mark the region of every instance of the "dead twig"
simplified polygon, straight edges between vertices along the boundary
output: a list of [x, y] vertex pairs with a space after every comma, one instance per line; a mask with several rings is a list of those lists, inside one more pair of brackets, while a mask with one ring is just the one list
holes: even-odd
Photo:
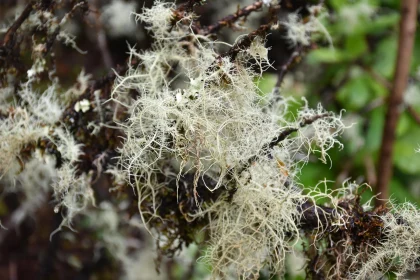
[[204, 29], [203, 34], [204, 35], [206, 35], [217, 32], [224, 27], [232, 26], [235, 22], [241, 18], [245, 18], [253, 12], [257, 11], [261, 9], [263, 5], [263, 1], [258, 1], [256, 2], [251, 4], [241, 9], [238, 9], [236, 13], [227, 16], [223, 18], [216, 23], [209, 26]]
[[240, 52], [248, 48], [256, 37], [262, 37], [270, 30], [271, 26], [271, 24], [264, 24], [266, 25], [262, 25], [257, 29], [251, 32], [245, 36], [235, 44], [226, 52], [221, 55], [221, 57], [229, 57], [231, 61], [234, 61], [239, 53]]
[[275, 87], [275, 89], [279, 89], [283, 81], [286, 74], [292, 65], [301, 55], [303, 51], [303, 46], [297, 46], [290, 56], [287, 61], [283, 64], [278, 73], [277, 80]]
[[4, 39], [3, 40], [3, 46], [10, 48], [14, 45], [14, 35], [15, 37], [17, 31], [23, 23], [29, 16], [33, 10], [34, 2], [35, 1], [30, 1], [26, 6], [22, 13], [16, 20], [8, 30], [5, 35]]
[[250, 47], [254, 39], [258, 37], [264, 37], [271, 29], [273, 25], [277, 23], [277, 14], [281, 6], [278, 5], [270, 7], [269, 12], [269, 19], [267, 24], [263, 24], [257, 29], [251, 32], [242, 38], [236, 43], [226, 52], [220, 55], [223, 57], [229, 57], [230, 61], [234, 61], [239, 53], [240, 52]]
[[109, 50], [108, 44], [105, 31], [100, 17], [101, 15], [99, 11], [99, 4], [100, 4], [98, 0], [94, 0], [96, 1], [93, 1], [93, 5], [96, 11], [94, 18], [95, 24], [95, 28], [97, 32], [97, 40], [98, 44], [103, 60], [105, 67], [109, 69], [113, 67], [113, 62], [111, 54]]
[[317, 120], [326, 117], [331, 116], [331, 113], [327, 112], [322, 114], [316, 115], [310, 118], [306, 118], [304, 119], [300, 122], [298, 127], [287, 128], [280, 133], [279, 136], [272, 140], [267, 146], [271, 149], [282, 141], [286, 139], [286, 137], [302, 128], [313, 123]]

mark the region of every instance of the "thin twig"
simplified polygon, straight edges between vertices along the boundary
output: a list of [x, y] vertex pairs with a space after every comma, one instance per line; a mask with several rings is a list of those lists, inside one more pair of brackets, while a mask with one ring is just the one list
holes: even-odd
[[106, 34], [100, 17], [101, 15], [99, 11], [99, 2], [100, 1], [97, 0], [93, 1], [93, 5], [96, 11], [96, 12], [94, 16], [95, 23], [95, 27], [97, 32], [97, 40], [98, 44], [103, 60], [105, 67], [109, 69], [113, 67], [113, 62], [111, 54], [109, 50], [108, 45]]
[[295, 48], [295, 49], [292, 53], [287, 61], [283, 64], [278, 73], [277, 81], [275, 87], [276, 89], [280, 88], [286, 74], [292, 65], [298, 57], [300, 57], [301, 54], [303, 50], [303, 46], [299, 46]]
[[194, 6], [197, 5], [199, 5], [203, 2], [200, 0], [189, 0], [179, 5], [177, 9], [179, 11], [183, 11], [190, 12], [192, 11]]
[[383, 133], [378, 166], [378, 181], [377, 192], [380, 193], [378, 197], [378, 204], [384, 204], [389, 195], [388, 185], [393, 173], [392, 167], [393, 149], [393, 145], [395, 138], [395, 130], [400, 113], [398, 107], [402, 104], [403, 96], [407, 83], [409, 72], [410, 62], [414, 43], [414, 39], [416, 28], [416, 20], [418, 0], [403, 0], [401, 10], [400, 30], [398, 52], [393, 85], [388, 101], [388, 105]]
[[46, 57], [51, 50], [57, 38], [61, 31], [61, 27], [63, 23], [73, 16], [77, 9], [79, 9], [85, 12], [88, 10], [88, 6], [87, 2], [84, 0], [74, 5], [70, 11], [61, 19], [61, 21], [55, 29], [53, 33], [49, 36], [48, 37], [46, 42], [44, 51], [43, 56]]
[[407, 110], [411, 117], [419, 124], [420, 124], [420, 114], [418, 113], [417, 112], [411, 105], [407, 105]]
[[302, 128], [315, 122], [315, 121], [325, 117], [331, 116], [331, 112], [329, 112], [321, 114], [312, 116], [313, 117], [303, 119], [299, 124], [299, 127], [296, 127], [288, 128], [284, 130], [280, 133], [278, 137], [274, 138], [269, 144], [268, 147], [271, 149], [282, 141], [286, 139], [286, 137]]
[[[189, 0], [185, 2], [177, 6], [177, 7], [173, 12], [171, 26], [169, 31], [171, 31], [176, 24], [176, 23], [180, 21], [184, 18], [186, 14], [193, 11], [194, 6], [203, 4], [201, 0]], [[194, 21], [191, 27], [195, 33], [199, 33], [200, 28], [199, 27]]]
[[227, 16], [223, 18], [216, 23], [211, 25], [204, 29], [203, 34], [204, 35], [206, 35], [217, 32], [224, 27], [230, 26], [238, 20], [238, 19], [246, 17], [253, 12], [256, 11], [260, 10], [263, 5], [263, 1], [258, 1], [256, 2], [251, 4], [241, 9], [238, 9], [236, 13]]
[[25, 20], [27, 19], [33, 10], [34, 1], [30, 1], [26, 6], [22, 13], [16, 20], [8, 30], [5, 35], [3, 42], [3, 46], [11, 47], [14, 44], [14, 40], [12, 40], [14, 37], [17, 31]]
[[223, 57], [229, 57], [231, 61], [234, 61], [239, 53], [240, 52], [248, 48], [256, 37], [262, 37], [270, 30], [271, 26], [271, 24], [264, 24], [266, 25], [262, 25], [257, 29], [251, 32], [245, 36], [234, 45], [230, 48], [230, 50], [226, 52], [221, 55]]
[[277, 14], [281, 6], [277, 5], [270, 7], [269, 13], [269, 19], [267, 24], [262, 25], [257, 29], [251, 32], [242, 38], [236, 43], [226, 52], [220, 55], [223, 57], [229, 57], [231, 61], [234, 61], [239, 53], [240, 52], [250, 47], [253, 41], [257, 37], [264, 37], [271, 29], [273, 25], [277, 23]]
[[[309, 118], [305, 118], [301, 121], [297, 127], [292, 127], [284, 129], [279, 135], [263, 146], [261, 150], [263, 151], [267, 151], [272, 149], [278, 144], [284, 140], [291, 134], [294, 132], [298, 131], [299, 129], [304, 127], [313, 123], [317, 120], [326, 117], [331, 116], [331, 112], [327, 112], [325, 113], [313, 116]], [[248, 159], [248, 163], [250, 164], [256, 160], [257, 158], [258, 157], [254, 156]]]

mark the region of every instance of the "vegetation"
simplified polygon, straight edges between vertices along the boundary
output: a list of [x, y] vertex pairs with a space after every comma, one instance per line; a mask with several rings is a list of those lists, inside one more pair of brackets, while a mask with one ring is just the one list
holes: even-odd
[[0, 275], [5, 278], [24, 279], [37, 275], [42, 279], [54, 279], [63, 274], [84, 279], [323, 279], [400, 279], [417, 270], [420, 257], [420, 211], [417, 207], [416, 185], [419, 181], [418, 156], [420, 56], [416, 33], [418, 2], [413, 0], [393, 1], [259, 1], [240, 4], [228, 15], [221, 1], [152, 2], [113, 0], [109, 2], [36, 0], [27, 2], [24, 7], [4, 5], [13, 16], [5, 22], [0, 47], [0, 183], [1, 190]]

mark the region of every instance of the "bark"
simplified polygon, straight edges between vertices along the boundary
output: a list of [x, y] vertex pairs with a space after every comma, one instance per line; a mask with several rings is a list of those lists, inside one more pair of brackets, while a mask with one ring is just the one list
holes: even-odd
[[393, 173], [393, 145], [395, 138], [395, 132], [400, 113], [399, 109], [402, 102], [409, 74], [410, 64], [414, 42], [416, 27], [416, 21], [418, 0], [403, 0], [401, 10], [400, 31], [397, 58], [393, 84], [391, 92], [389, 97], [383, 133], [378, 166], [378, 179], [377, 192], [380, 193], [378, 197], [378, 204], [384, 204], [389, 195], [389, 183]]

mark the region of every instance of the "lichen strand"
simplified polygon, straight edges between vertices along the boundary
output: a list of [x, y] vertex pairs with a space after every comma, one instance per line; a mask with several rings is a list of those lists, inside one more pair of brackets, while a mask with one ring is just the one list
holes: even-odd
[[27, 83], [23, 84], [19, 92], [20, 102], [14, 107], [10, 106], [6, 117], [0, 120], [0, 139], [1, 143], [0, 150], [0, 181], [7, 186], [6, 191], [23, 193], [25, 200], [25, 204], [29, 205], [22, 214], [22, 218], [39, 208], [45, 201], [49, 192], [52, 192], [56, 205], [56, 212], [61, 211], [63, 218], [61, 226], [71, 226], [72, 219], [94, 201], [93, 193], [90, 187], [90, 175], [76, 170], [76, 164], [83, 153], [81, 149], [82, 145], [78, 143], [65, 127], [58, 125], [67, 102], [59, 99], [57, 85], [53, 84], [40, 94], [32, 88], [34, 81], [30, 79]]
[[[360, 202], [361, 194], [354, 194], [350, 191], [339, 197], [334, 203], [330, 203], [330, 207], [322, 206], [314, 206], [312, 203], [306, 202], [301, 207], [302, 216], [300, 222], [300, 227], [305, 233], [305, 238], [313, 243], [304, 250], [306, 257], [310, 260], [306, 270], [307, 275], [315, 279], [349, 279], [349, 272], [359, 270], [370, 257], [370, 253], [371, 248], [376, 247], [384, 237], [383, 229], [384, 223], [380, 216], [387, 215], [388, 210], [380, 208], [373, 211], [369, 210], [368, 205], [362, 206]], [[343, 190], [350, 190], [357, 185], [352, 184], [346, 186]], [[314, 214], [316, 208], [320, 210], [317, 218]], [[365, 188], [357, 186], [353, 191], [362, 190]], [[356, 257], [355, 252], [365, 252]], [[320, 232], [320, 222], [324, 226]], [[375, 278], [361, 278], [364, 279], [377, 279]]]
[[238, 181], [239, 185], [231, 201], [221, 200], [206, 211], [212, 211], [212, 218], [209, 226], [211, 234], [210, 246], [204, 259], [212, 264], [214, 275], [222, 278], [240, 276], [246, 279], [258, 279], [260, 271], [265, 267], [273, 274], [283, 270], [284, 262], [287, 253], [291, 251], [293, 241], [300, 236], [296, 221], [300, 220], [300, 213], [297, 206], [305, 202], [306, 198], [302, 195], [301, 190], [291, 185], [287, 186], [287, 174], [276, 161], [260, 161], [252, 164], [248, 171], [243, 173]]
[[[295, 120], [289, 122], [286, 117], [291, 100], [275, 98], [271, 99], [260, 94], [255, 82], [270, 65], [263, 39], [255, 37], [248, 48], [235, 49], [235, 56], [218, 55], [215, 49], [215, 42], [208, 37], [193, 33], [190, 27], [195, 16], [186, 12], [174, 12], [172, 4], [158, 2], [151, 9], [144, 9], [142, 14], [136, 15], [136, 19], [143, 21], [155, 40], [152, 50], [140, 52], [131, 47], [127, 73], [118, 75], [112, 93], [112, 100], [129, 112], [128, 120], [119, 124], [125, 134], [125, 141], [119, 150], [120, 155], [117, 167], [109, 171], [118, 177], [125, 177], [127, 182], [137, 192], [141, 217], [151, 233], [157, 235], [160, 248], [172, 254], [184, 244], [190, 243], [194, 234], [208, 224], [210, 236], [210, 246], [205, 260], [212, 263], [214, 278], [232, 275], [257, 278], [260, 270], [265, 266], [271, 272], [281, 272], [286, 255], [299, 234], [298, 223], [300, 215], [298, 207], [309, 199], [296, 184], [302, 161], [307, 162], [310, 153], [319, 151], [324, 162], [327, 158], [327, 151], [340, 142], [335, 138], [340, 135], [344, 127], [339, 116], [326, 112], [320, 105], [316, 110], [310, 109], [305, 102]], [[281, 141], [271, 145], [285, 130], [290, 128], [300, 131], [295, 135], [287, 135]], [[140, 61], [138, 65], [131, 63], [135, 60]]]
[[416, 270], [419, 264], [420, 252], [418, 245], [420, 240], [420, 212], [415, 205], [407, 202], [401, 205], [396, 205], [391, 202], [390, 208], [393, 210], [381, 216], [383, 227], [383, 237], [377, 246], [369, 246], [367, 253], [360, 252], [353, 257], [352, 271], [350, 277], [358, 280], [380, 278], [391, 272], [399, 279], [402, 279], [408, 272]]

